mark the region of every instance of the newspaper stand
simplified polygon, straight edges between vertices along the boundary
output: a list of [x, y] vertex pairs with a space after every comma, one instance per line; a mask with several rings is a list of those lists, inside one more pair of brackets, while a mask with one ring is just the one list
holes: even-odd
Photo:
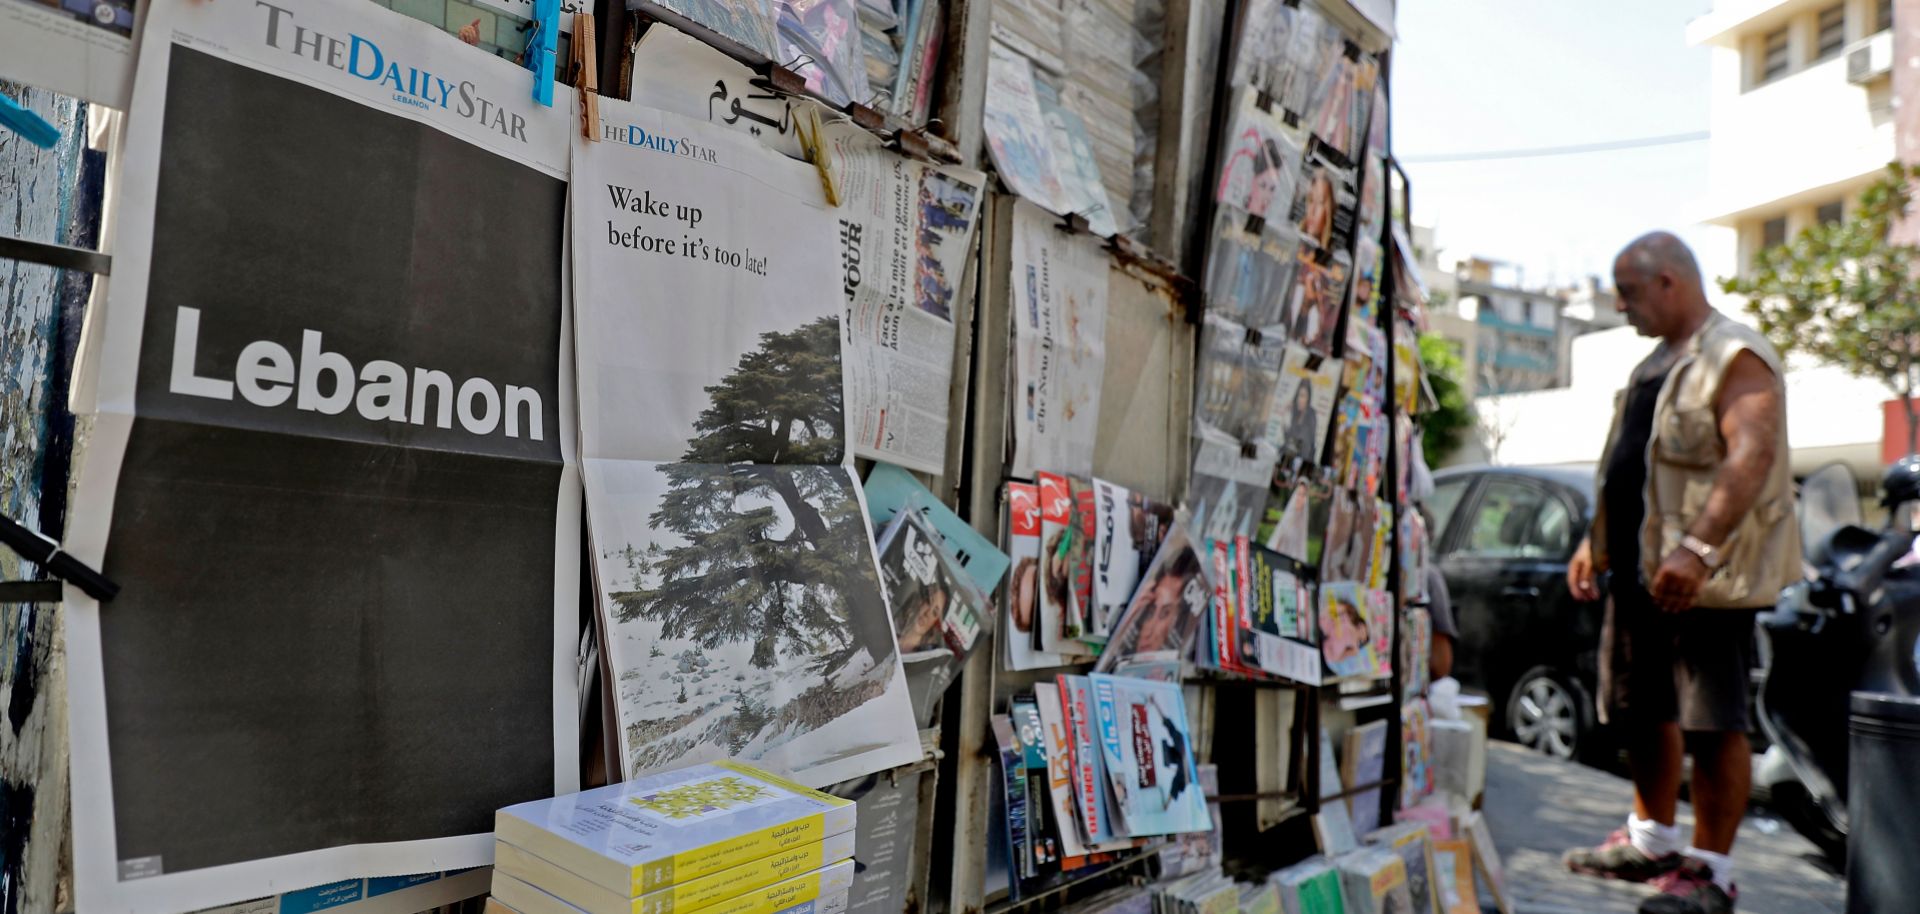
[[[1095, 473], [1175, 502], [1188, 490], [1196, 360], [1205, 305], [1198, 281], [1212, 209], [1194, 198], [1212, 176], [1228, 103], [1231, 37], [1210, 46], [1208, 22], [1238, 23], [1246, 0], [1168, 0], [1158, 156], [1153, 188], [1153, 247], [1122, 235], [1105, 242], [1110, 292], [1105, 400], [1128, 406], [1101, 416]], [[1378, 788], [1389, 817], [1400, 774], [1399, 697], [1402, 693], [1397, 651], [1392, 678], [1360, 692], [1194, 671], [1186, 679], [1188, 705], [1214, 756], [1279, 752], [1289, 760], [1285, 782], [1265, 785], [1248, 764], [1222, 765], [1223, 786], [1214, 798], [1228, 823], [1228, 868], [1241, 871], [1271, 870], [1311, 851], [1306, 821], [1324, 803]], [[890, 790], [912, 799], [911, 833], [894, 839], [913, 849], [886, 908], [861, 914], [931, 911], [996, 914], [1053, 909], [1108, 886], [1145, 880], [1151, 873], [1151, 848], [1023, 895], [985, 891], [991, 757], [988, 718], [1045, 674], [1004, 672], [995, 633], [976, 650], [922, 732], [922, 759], [842, 786], [851, 795]], [[950, 3], [944, 36], [948, 52], [933, 126], [906, 125], [858, 102], [835, 106], [811, 91], [792, 69], [651, 0], [602, 0], [593, 4], [586, 48], [575, 47], [570, 83], [626, 88], [621, 66], [631, 63], [632, 25], [666, 22], [754, 70], [760, 90], [810, 99], [847, 117], [907, 157], [974, 164], [984, 160], [981, 120], [990, 3], [965, 0]], [[997, 540], [1004, 528], [1007, 441], [1012, 196], [994, 193], [983, 208], [974, 256], [954, 305], [955, 350], [945, 471], [920, 479], [982, 533]], [[1384, 777], [1323, 798], [1318, 790], [1321, 734], [1350, 720], [1385, 716], [1391, 722]], [[106, 275], [106, 253], [0, 236], [0, 257]], [[1388, 590], [1393, 594], [1393, 643], [1400, 641], [1399, 517], [1406, 507], [1395, 502]], [[57, 600], [57, 590], [40, 582], [0, 582], [0, 602]], [[66, 874], [44, 866], [28, 870], [29, 897], [45, 897]], [[1382, 330], [1393, 339], [1395, 270], [1380, 276]], [[1400, 463], [1397, 436], [1388, 434], [1383, 480], [1390, 503]], [[1325, 0], [1344, 24], [1366, 23], [1344, 0]], [[1388, 424], [1397, 408], [1393, 358], [1386, 363]], [[1070, 213], [1059, 229], [1087, 233], [1086, 218]], [[1381, 249], [1392, 251], [1391, 215], [1382, 220]], [[1405, 219], [1407, 191], [1402, 177], [1397, 210]], [[1236, 836], [1278, 828], [1256, 843]], [[1283, 732], [1272, 723], [1279, 715], [1292, 718]], [[1382, 79], [1391, 54], [1381, 50]], [[1389, 117], [1388, 174], [1393, 175]], [[544, 65], [552, 68], [551, 33]]]

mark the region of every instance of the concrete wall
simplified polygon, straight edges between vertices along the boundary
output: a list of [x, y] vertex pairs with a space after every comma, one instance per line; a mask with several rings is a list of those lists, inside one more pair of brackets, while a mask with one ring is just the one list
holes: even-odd
[[1728, 225], [1745, 216], [1765, 218], [1776, 213], [1782, 201], [1817, 205], [1884, 167], [1893, 155], [1893, 120], [1891, 84], [1886, 77], [1864, 87], [1847, 82], [1844, 54], [1746, 91], [1748, 56], [1756, 53], [1763, 36], [1753, 34], [1736, 47], [1713, 47], [1711, 64], [1712, 96], [1709, 193], [1704, 220]]
[[[1516, 465], [1559, 465], [1593, 463], [1599, 459], [1611, 421], [1615, 395], [1631, 371], [1653, 348], [1654, 341], [1636, 336], [1628, 327], [1582, 336], [1574, 342], [1573, 383], [1567, 389], [1478, 399], [1474, 404], [1481, 417], [1479, 438], [1474, 447], [1463, 449], [1454, 462], [1494, 462]], [[1788, 430], [1795, 471], [1803, 474], [1832, 461], [1846, 462], [1858, 476], [1877, 478], [1880, 471], [1881, 404], [1891, 396], [1877, 381], [1853, 377], [1839, 369], [1796, 357], [1788, 362]]]

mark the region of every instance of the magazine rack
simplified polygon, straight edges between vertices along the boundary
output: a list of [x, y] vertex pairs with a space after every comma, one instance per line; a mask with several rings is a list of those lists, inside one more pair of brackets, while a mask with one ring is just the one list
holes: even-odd
[[[1107, 242], [1111, 283], [1108, 344], [1111, 365], [1102, 399], [1117, 406], [1101, 416], [1095, 474], [1171, 501], [1188, 487], [1195, 361], [1204, 309], [1200, 257], [1184, 219], [1204, 209], [1207, 217], [1189, 224], [1211, 228], [1211, 205], [1191, 200], [1196, 188], [1204, 194], [1219, 142], [1230, 57], [1220, 53], [1217, 72], [1187, 71], [1186, 62], [1208, 59], [1203, 28], [1218, 10], [1185, 1], [1167, 4], [1167, 76], [1162, 84], [1161, 147], [1153, 191], [1153, 249], [1128, 236]], [[1029, 688], [1039, 675], [1001, 672], [997, 642], [990, 637], [973, 655], [936, 713], [925, 760], [884, 773], [892, 787], [917, 782], [920, 812], [906, 897], [929, 910], [1010, 912], [1058, 905], [1106, 886], [1145, 878], [1150, 850], [1018, 898], [981, 898], [991, 777], [989, 718], [1012, 694]], [[1187, 680], [1210, 709], [1208, 723], [1216, 763], [1246, 735], [1238, 708], [1291, 703], [1291, 726], [1276, 735], [1288, 760], [1288, 775], [1278, 787], [1232, 780], [1212, 799], [1236, 821], [1253, 809], [1279, 809], [1271, 843], [1276, 854], [1298, 846], [1309, 815], [1332, 802], [1373, 789], [1390, 798], [1400, 777], [1399, 699], [1402, 680], [1396, 655], [1392, 679], [1359, 697], [1336, 689], [1208, 674]], [[997, 539], [1003, 527], [1007, 412], [1010, 198], [996, 196], [982, 215], [979, 247], [954, 311], [956, 352], [945, 472], [927, 483], [984, 534]], [[948, 120], [931, 127], [898, 124], [863, 104], [833, 105], [811, 91], [791, 67], [678, 15], [653, 0], [597, 0], [600, 85], [615, 87], [629, 41], [623, 11], [683, 30], [754, 71], [759, 90], [808, 98], [839, 112], [911, 158], [977, 162], [981, 156], [979, 102], [984, 91], [988, 3], [954, 2], [945, 35], [951, 52], [935, 108]], [[1384, 777], [1325, 797], [1302, 786], [1318, 784], [1321, 730], [1355, 714], [1392, 719]], [[0, 257], [106, 276], [111, 257], [81, 248], [0, 237]], [[25, 554], [99, 599], [111, 599], [116, 584], [10, 521], [0, 534], [19, 529]], [[0, 582], [0, 602], [58, 601], [63, 587], [57, 581]], [[1399, 642], [1399, 518], [1406, 507], [1395, 502], [1389, 591], [1394, 594], [1394, 641]], [[1382, 275], [1382, 328], [1392, 336], [1395, 272]], [[1396, 436], [1388, 435], [1384, 478], [1391, 487], [1401, 462]], [[1388, 164], [1407, 200], [1405, 176], [1391, 158], [1389, 117]], [[1238, 23], [1246, 2], [1231, 0], [1228, 23]], [[1388, 391], [1396, 386], [1392, 359], [1386, 365]]]

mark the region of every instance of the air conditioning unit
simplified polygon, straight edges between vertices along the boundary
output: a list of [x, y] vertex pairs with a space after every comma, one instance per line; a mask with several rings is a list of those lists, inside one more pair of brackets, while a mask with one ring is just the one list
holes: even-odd
[[1852, 45], [1846, 52], [1848, 82], [1858, 85], [1863, 85], [1890, 74], [1893, 52], [1893, 35], [1891, 30], [1884, 30]]

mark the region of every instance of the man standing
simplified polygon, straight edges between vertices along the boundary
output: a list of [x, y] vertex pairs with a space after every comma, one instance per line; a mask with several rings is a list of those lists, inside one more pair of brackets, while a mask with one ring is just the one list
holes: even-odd
[[[1663, 232], [1642, 236], [1624, 249], [1613, 265], [1620, 309], [1640, 334], [1661, 340], [1654, 352], [1636, 368], [1621, 395], [1601, 467], [1599, 504], [1591, 532], [1569, 564], [1568, 583], [1577, 600], [1600, 599], [1595, 573], [1609, 572], [1609, 602], [1601, 644], [1602, 717], [1616, 725], [1626, 742], [1634, 785], [1633, 811], [1624, 827], [1597, 847], [1568, 851], [1564, 862], [1578, 873], [1653, 883], [1661, 892], [1641, 905], [1642, 914], [1731, 913], [1736, 895], [1730, 853], [1748, 796], [1751, 763], [1749, 689], [1756, 613], [1800, 575], [1800, 543], [1793, 513], [1782, 363], [1764, 337], [1710, 308], [1694, 256], [1678, 238]], [[1682, 846], [1675, 819], [1684, 750], [1693, 755], [1692, 795], [1696, 822], [1691, 846]]]

